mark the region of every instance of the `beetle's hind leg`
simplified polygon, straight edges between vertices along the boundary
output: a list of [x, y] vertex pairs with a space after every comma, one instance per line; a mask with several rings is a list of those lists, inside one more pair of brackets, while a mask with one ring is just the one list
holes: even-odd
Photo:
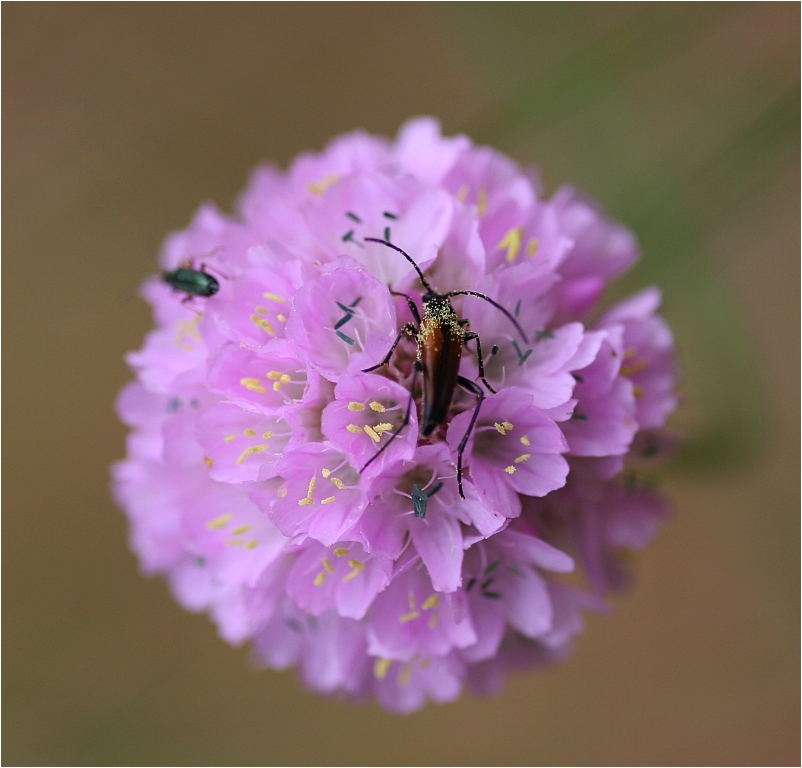
[[414, 393], [418, 375], [422, 368], [420, 362], [416, 360], [413, 372], [413, 374], [407, 406], [403, 420], [390, 435], [386, 443], [361, 467], [360, 472], [361, 473], [384, 452], [391, 443], [403, 430], [409, 423], [410, 419], [411, 409], [414, 402]]
[[462, 480], [463, 468], [463, 454], [469, 438], [472, 432], [478, 417], [479, 411], [485, 395], [481, 388], [474, 382], [462, 376], [457, 376], [457, 383], [467, 391], [477, 396], [478, 400], [472, 415], [466, 432], [459, 444], [457, 451], [457, 475], [459, 494], [464, 501], [465, 497]]
[[475, 332], [468, 331], [465, 335], [465, 341], [475, 340], [477, 349], [477, 359], [479, 370], [479, 375], [483, 383], [490, 393], [496, 394], [496, 390], [490, 385], [485, 376], [483, 356], [479, 336]]

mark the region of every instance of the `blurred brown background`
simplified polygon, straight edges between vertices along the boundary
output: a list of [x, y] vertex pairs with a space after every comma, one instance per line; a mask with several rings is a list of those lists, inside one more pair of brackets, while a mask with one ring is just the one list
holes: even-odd
[[[795, 3], [670, 5], [606, 4], [6, 4], [2, 6], [5, 485], [3, 531], [3, 763], [8, 764], [799, 764], [799, 361], [800, 210], [799, 139], [800, 6]], [[676, 512], [655, 544], [636, 559], [637, 581], [610, 617], [591, 617], [572, 659], [556, 669], [513, 678], [498, 699], [472, 698], [403, 717], [317, 698], [302, 689], [292, 673], [252, 672], [246, 650], [227, 647], [205, 617], [186, 613], [172, 602], [162, 581], [142, 579], [127, 545], [125, 520], [108, 496], [108, 465], [122, 456], [124, 431], [111, 409], [116, 393], [129, 377], [121, 355], [139, 346], [151, 322], [145, 305], [132, 297], [139, 282], [153, 270], [161, 237], [184, 225], [205, 198], [228, 210], [254, 164], [265, 159], [281, 163], [355, 126], [392, 136], [406, 117], [437, 114], [447, 132], [466, 131], [541, 169], [548, 192], [567, 181], [595, 195], [639, 233], [645, 259], [626, 286], [659, 281], [685, 363], [684, 404], [673, 425], [690, 439], [685, 455], [663, 478]]]

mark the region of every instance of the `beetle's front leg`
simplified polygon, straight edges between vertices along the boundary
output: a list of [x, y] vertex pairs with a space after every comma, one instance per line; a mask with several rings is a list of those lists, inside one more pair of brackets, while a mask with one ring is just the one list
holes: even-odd
[[415, 337], [417, 334], [417, 330], [412, 323], [407, 323], [401, 330], [393, 344], [384, 359], [379, 363], [366, 369], [362, 369], [362, 372], [370, 372], [379, 368], [388, 363], [397, 345], [405, 334]]

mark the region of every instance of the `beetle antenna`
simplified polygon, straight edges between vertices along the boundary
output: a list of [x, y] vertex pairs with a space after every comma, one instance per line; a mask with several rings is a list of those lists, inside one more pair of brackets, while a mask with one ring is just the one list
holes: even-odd
[[424, 276], [421, 270], [415, 261], [404, 251], [399, 247], [385, 240], [367, 237], [363, 239], [368, 242], [375, 242], [391, 248], [404, 256], [412, 265], [415, 269], [422, 283], [430, 293], [436, 293]]
[[523, 338], [524, 342], [528, 344], [527, 338], [522, 328], [513, 315], [509, 313], [509, 311], [486, 295], [475, 291], [465, 290], [453, 291], [445, 295], [448, 297], [463, 295], [473, 296], [485, 300], [498, 309], [513, 323]]

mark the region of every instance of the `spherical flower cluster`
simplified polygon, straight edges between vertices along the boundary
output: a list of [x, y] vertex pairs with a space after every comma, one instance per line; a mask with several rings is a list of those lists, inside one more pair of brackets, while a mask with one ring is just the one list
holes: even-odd
[[153, 307], [157, 327], [128, 359], [138, 378], [119, 395], [118, 412], [131, 431], [126, 459], [114, 466], [114, 493], [130, 519], [132, 544], [147, 574], [165, 574], [177, 600], [189, 610], [208, 612], [229, 643], [251, 642], [258, 660], [272, 668], [296, 667], [314, 690], [376, 700], [400, 713], [455, 698], [466, 683], [477, 691], [496, 691], [506, 670], [561, 657], [582, 627], [581, 610], [598, 607], [605, 592], [623, 583], [626, 550], [642, 548], [653, 535], [665, 505], [631, 465], [662, 449], [660, 430], [676, 403], [672, 336], [657, 312], [661, 294], [648, 289], [599, 315], [598, 302], [606, 285], [638, 259], [634, 237], [570, 188], [544, 200], [535, 176], [491, 148], [474, 146], [465, 136], [442, 137], [436, 120], [418, 118], [404, 125], [394, 143], [359, 131], [336, 139], [320, 154], [301, 155], [285, 173], [273, 167], [257, 168], [232, 217], [204, 204], [188, 228], [169, 237], [162, 252], [163, 276], [146, 282], [142, 292]]

